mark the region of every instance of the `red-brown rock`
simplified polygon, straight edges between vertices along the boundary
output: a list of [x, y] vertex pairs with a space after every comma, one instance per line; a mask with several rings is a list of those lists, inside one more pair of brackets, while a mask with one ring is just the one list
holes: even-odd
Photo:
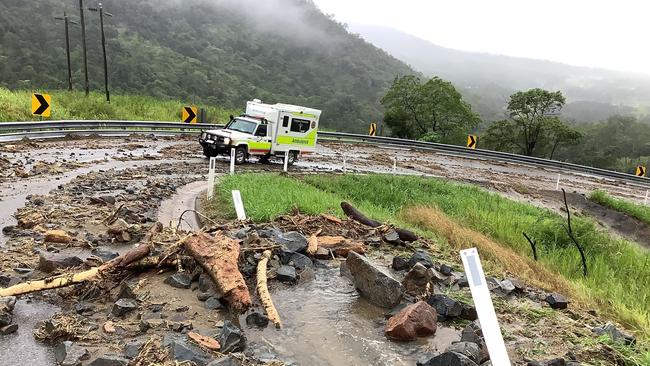
[[421, 337], [430, 336], [436, 333], [437, 325], [437, 315], [436, 310], [424, 301], [420, 301], [408, 306], [394, 316], [389, 319], [385, 327], [385, 333], [388, 338], [403, 341], [409, 341]]

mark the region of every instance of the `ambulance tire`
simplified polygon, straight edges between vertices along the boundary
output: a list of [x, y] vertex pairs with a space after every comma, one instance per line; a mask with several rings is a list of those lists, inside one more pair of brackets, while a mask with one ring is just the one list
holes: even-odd
[[241, 165], [246, 163], [248, 158], [248, 154], [246, 148], [242, 146], [240, 146], [236, 148], [235, 153], [235, 164], [237, 165]]
[[288, 155], [288, 165], [291, 166], [298, 160], [298, 152], [296, 151], [290, 151]]

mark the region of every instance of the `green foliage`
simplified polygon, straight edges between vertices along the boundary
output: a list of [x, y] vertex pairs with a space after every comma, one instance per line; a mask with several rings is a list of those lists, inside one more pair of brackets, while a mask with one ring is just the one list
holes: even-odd
[[607, 193], [603, 191], [594, 191], [589, 195], [589, 199], [602, 205], [612, 209], [626, 214], [650, 225], [650, 207], [644, 205], [636, 204], [620, 199], [612, 197]]
[[577, 144], [583, 136], [580, 132], [571, 128], [556, 117], [566, 101], [561, 92], [552, 92], [537, 88], [522, 92], [517, 92], [511, 96], [507, 108], [510, 119], [496, 122], [491, 125], [486, 132], [485, 139], [486, 146], [493, 149], [520, 153], [531, 156], [540, 151], [547, 152], [551, 159], [559, 145], [566, 145]]
[[463, 101], [462, 97], [450, 82], [434, 77], [423, 84], [417, 76], [411, 75], [402, 77], [397, 77], [388, 91], [381, 101], [386, 110], [384, 121], [390, 128], [395, 136], [414, 139], [424, 135], [431, 134], [438, 135], [438, 141], [459, 143], [461, 136], [478, 125], [480, 119], [471, 109], [470, 105]]
[[431, 142], [438, 143], [442, 142], [442, 138], [439, 133], [433, 132], [429, 132], [419, 138], [420, 141]]
[[[269, 103], [279, 102], [303, 105], [323, 110], [322, 127], [355, 132], [365, 132], [369, 121], [381, 119], [382, 109], [378, 101], [397, 74], [413, 73], [410, 68], [358, 37], [348, 33], [345, 26], [322, 14], [311, 1], [301, 0], [231, 1], [177, 0], [113, 0], [103, 5], [115, 16], [106, 20], [106, 30], [110, 86], [116, 94], [147, 95], [165, 99], [176, 99], [196, 105], [218, 105], [241, 110], [247, 101], [257, 97]], [[53, 19], [67, 9], [68, 14], [78, 20], [76, 0], [3, 0], [0, 15], [0, 86], [12, 89], [41, 90], [63, 89], [67, 87], [64, 32], [62, 23]], [[97, 14], [87, 13], [86, 17], [91, 90], [103, 89], [102, 56]], [[83, 77], [79, 26], [71, 26], [71, 37], [74, 88], [81, 89]]]
[[[87, 98], [83, 92], [53, 91], [48, 91], [52, 98], [52, 111], [51, 120], [77, 120], [81, 119], [94, 120], [131, 120], [154, 121], [181, 121], [181, 108], [187, 104], [180, 101], [163, 99], [151, 97], [134, 95], [112, 95], [112, 100], [110, 104], [106, 103], [104, 94], [93, 92]], [[29, 121], [38, 118], [31, 115], [31, 97], [32, 91], [11, 91], [0, 87], [0, 121]], [[238, 111], [209, 106], [205, 107], [209, 123], [227, 123], [229, 115], [238, 113]]]

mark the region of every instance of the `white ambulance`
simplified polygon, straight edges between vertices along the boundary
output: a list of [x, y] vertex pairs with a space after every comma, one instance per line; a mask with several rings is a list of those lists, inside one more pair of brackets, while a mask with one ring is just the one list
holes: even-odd
[[202, 132], [199, 140], [205, 156], [230, 155], [231, 149], [235, 149], [235, 164], [245, 163], [250, 156], [258, 156], [262, 161], [266, 161], [273, 156], [284, 156], [288, 151], [288, 164], [293, 164], [301, 154], [307, 154], [316, 151], [317, 133], [321, 111], [309, 108], [285, 104], [264, 104], [259, 99], [247, 102], [246, 113], [232, 119], [223, 129], [209, 130]]

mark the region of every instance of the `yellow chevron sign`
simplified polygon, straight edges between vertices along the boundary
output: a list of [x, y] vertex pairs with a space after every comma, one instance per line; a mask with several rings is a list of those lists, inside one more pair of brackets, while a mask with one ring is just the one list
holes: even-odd
[[475, 150], [478, 142], [478, 137], [475, 135], [468, 135], [467, 146], [467, 147]]
[[197, 123], [197, 108], [192, 106], [184, 106], [182, 110], [182, 122], [187, 123]]
[[42, 94], [34, 93], [31, 98], [32, 114], [44, 117], [50, 117], [51, 113], [51, 96], [47, 94]]
[[636, 176], [643, 177], [646, 175], [646, 167], [642, 166], [637, 166], [636, 171]]
[[375, 123], [371, 123], [370, 125], [369, 132], [369, 136], [376, 136], [377, 132], [377, 124]]

